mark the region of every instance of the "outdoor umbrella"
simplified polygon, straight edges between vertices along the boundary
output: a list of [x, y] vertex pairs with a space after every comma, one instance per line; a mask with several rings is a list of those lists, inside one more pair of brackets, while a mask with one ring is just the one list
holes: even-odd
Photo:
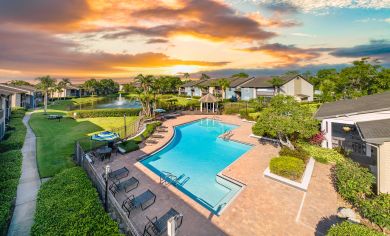
[[96, 134], [94, 134], [91, 138], [92, 140], [101, 141], [113, 141], [119, 138], [119, 135], [117, 133], [108, 131], [106, 131]]

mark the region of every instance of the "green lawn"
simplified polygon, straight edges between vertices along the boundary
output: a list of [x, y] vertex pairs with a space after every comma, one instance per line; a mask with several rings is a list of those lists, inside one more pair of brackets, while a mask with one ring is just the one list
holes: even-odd
[[[74, 145], [75, 141], [84, 137], [87, 137], [97, 132], [123, 126], [123, 117], [108, 117], [96, 118], [80, 119], [76, 120], [66, 117], [59, 122], [55, 120], [48, 120], [42, 111], [38, 111], [31, 116], [30, 124], [37, 137], [37, 159], [39, 171], [41, 178], [52, 176], [64, 169], [73, 166], [72, 155], [74, 152]], [[47, 114], [61, 114], [66, 115], [65, 111], [49, 109]], [[127, 117], [127, 124], [132, 122], [138, 117]], [[59, 108], [58, 104], [55, 108]]]

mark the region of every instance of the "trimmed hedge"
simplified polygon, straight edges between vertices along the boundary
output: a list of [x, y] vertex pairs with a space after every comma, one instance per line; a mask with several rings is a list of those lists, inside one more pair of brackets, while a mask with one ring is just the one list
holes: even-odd
[[155, 129], [163, 123], [160, 122], [152, 122], [154, 123], [147, 124], [146, 127], [145, 131], [141, 134], [133, 139], [130, 140], [134, 141], [137, 144], [141, 143], [144, 139], [148, 138], [155, 130]]
[[337, 189], [341, 196], [353, 204], [358, 204], [362, 200], [369, 196], [373, 195], [372, 186], [375, 182], [375, 177], [371, 174], [367, 168], [360, 167], [357, 163], [353, 162], [352, 160], [346, 159], [346, 161], [336, 165], [335, 174], [335, 178]]
[[310, 157], [310, 154], [305, 150], [302, 148], [298, 146], [295, 149], [295, 150], [283, 146], [279, 152], [279, 155], [282, 156], [287, 156], [294, 157], [298, 158], [302, 160], [303, 160], [306, 164]]
[[131, 108], [127, 109], [105, 109], [85, 110], [80, 110], [67, 112], [69, 117], [74, 117], [74, 113], [76, 113], [76, 117], [74, 118], [84, 118], [105, 117], [121, 117], [125, 115], [126, 113], [126, 116], [138, 116], [140, 111], [141, 111], [141, 108]]
[[363, 225], [351, 223], [347, 221], [342, 222], [344, 223], [334, 225], [331, 227], [327, 233], [327, 236], [379, 236], [383, 235]]
[[120, 235], [117, 223], [112, 220], [104, 210], [99, 200], [98, 193], [85, 173], [80, 167], [73, 167], [58, 174], [42, 185], [38, 194], [37, 207], [34, 223], [31, 232], [32, 235]]
[[313, 145], [311, 145], [306, 143], [302, 143], [297, 146], [299, 146], [304, 150], [308, 152], [310, 156], [314, 158], [317, 161], [321, 163], [337, 163], [345, 161], [346, 158], [336, 150], [324, 148]]
[[22, 148], [26, 133], [26, 128], [22, 122], [22, 119], [25, 114], [25, 109], [13, 109], [11, 115], [10, 126], [6, 133], [4, 140], [0, 140], [0, 212], [0, 234], [5, 235], [12, 215], [13, 203], [16, 197], [17, 188], [21, 172], [22, 154], [20, 149]]
[[123, 149], [125, 152], [126, 153], [127, 153], [138, 150], [139, 148], [138, 144], [133, 140], [129, 140], [122, 142], [119, 146], [119, 148]]
[[303, 161], [302, 160], [295, 157], [286, 156], [282, 156], [280, 157], [276, 157], [271, 159], [270, 164], [269, 166], [272, 173], [294, 180], [299, 180], [301, 177], [305, 169], [305, 165]]

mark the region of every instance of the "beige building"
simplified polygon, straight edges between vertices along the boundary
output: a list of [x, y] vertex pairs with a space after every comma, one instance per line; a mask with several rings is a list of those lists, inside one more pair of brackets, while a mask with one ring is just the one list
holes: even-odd
[[81, 88], [73, 85], [68, 85], [66, 88], [62, 89], [62, 92], [55, 91], [51, 93], [50, 92], [50, 97], [53, 98], [58, 98], [75, 97], [80, 97], [80, 93], [82, 93], [83, 92]]
[[375, 176], [377, 180], [378, 192], [385, 193], [390, 193], [390, 91], [384, 93], [366, 96], [355, 99], [342, 100], [330, 103], [326, 103], [322, 105], [315, 115], [317, 119], [321, 120], [321, 128], [324, 133], [326, 138], [322, 144], [323, 147], [328, 148], [342, 147], [351, 153], [351, 158], [364, 166], [368, 167]]

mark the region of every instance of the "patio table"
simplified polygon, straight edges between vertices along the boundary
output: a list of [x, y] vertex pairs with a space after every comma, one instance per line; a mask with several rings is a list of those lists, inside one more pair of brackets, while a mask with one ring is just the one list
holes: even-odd
[[113, 149], [107, 146], [103, 146], [105, 147], [98, 148], [96, 151], [100, 157], [102, 161], [111, 154], [112, 150]]

